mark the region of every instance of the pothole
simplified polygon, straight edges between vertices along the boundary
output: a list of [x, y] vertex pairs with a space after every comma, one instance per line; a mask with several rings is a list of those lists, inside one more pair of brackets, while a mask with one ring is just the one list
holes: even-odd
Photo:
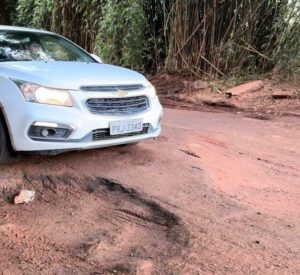
[[[172, 267], [168, 263], [176, 258], [189, 243], [190, 235], [180, 218], [143, 194], [116, 181], [100, 177], [96, 178], [87, 177], [81, 178], [72, 177], [68, 175], [60, 176], [38, 175], [36, 176], [24, 176], [23, 183], [18, 188], [34, 189], [37, 193], [36, 200], [30, 205], [17, 206], [7, 203], [3, 205], [3, 211], [9, 214], [3, 223], [13, 225], [10, 229], [0, 230], [0, 245], [3, 250], [4, 260], [7, 264], [5, 271], [18, 273], [17, 268], [29, 273], [39, 270], [50, 273], [69, 272], [103, 274], [134, 274], [140, 270], [149, 269], [153, 272], [164, 273], [172, 272]], [[3, 189], [3, 196], [9, 200], [16, 190]], [[2, 247], [5, 242], [7, 247]]]

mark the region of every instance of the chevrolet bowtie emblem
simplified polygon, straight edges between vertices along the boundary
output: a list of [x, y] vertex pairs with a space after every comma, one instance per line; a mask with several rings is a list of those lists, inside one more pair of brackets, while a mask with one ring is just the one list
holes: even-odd
[[116, 95], [121, 97], [127, 95], [128, 92], [127, 92], [123, 90], [117, 90], [113, 93]]

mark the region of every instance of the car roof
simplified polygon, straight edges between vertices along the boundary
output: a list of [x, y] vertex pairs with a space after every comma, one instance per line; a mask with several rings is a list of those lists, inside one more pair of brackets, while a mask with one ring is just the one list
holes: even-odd
[[19, 31], [26, 32], [43, 33], [49, 33], [47, 34], [52, 33], [44, 30], [40, 30], [32, 28], [19, 27], [15, 26], [1, 25], [0, 26], [0, 32], [1, 30], [8, 31]]

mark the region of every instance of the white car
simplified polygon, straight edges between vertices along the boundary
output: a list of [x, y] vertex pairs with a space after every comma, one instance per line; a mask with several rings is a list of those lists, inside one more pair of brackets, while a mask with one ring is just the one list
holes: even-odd
[[132, 143], [159, 136], [161, 130], [160, 123], [162, 116], [162, 107], [156, 94], [155, 88], [151, 84], [143, 75], [128, 69], [102, 63], [100, 58], [85, 51], [70, 41], [56, 34], [49, 32], [25, 28], [6, 26], [0, 26], [0, 116], [0, 163], [7, 163], [16, 152], [47, 154], [55, 154], [66, 151], [104, 147]]

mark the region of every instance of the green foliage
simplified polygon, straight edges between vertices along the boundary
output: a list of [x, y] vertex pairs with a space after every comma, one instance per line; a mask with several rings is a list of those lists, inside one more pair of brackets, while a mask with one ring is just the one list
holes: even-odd
[[300, 4], [298, 0], [286, 0], [285, 5], [281, 7], [280, 13], [272, 27], [272, 34], [270, 37], [269, 43], [267, 45], [267, 49], [271, 58], [272, 62], [275, 67], [275, 69], [284, 75], [290, 76], [294, 74], [295, 72], [299, 74], [300, 70], [300, 41], [299, 37], [300, 31]]
[[198, 76], [227, 78], [233, 76], [255, 75], [275, 70], [284, 75], [290, 75], [299, 72], [300, 62], [300, 7], [299, 0], [241, 0], [237, 1], [217, 0], [204, 1], [196, 0], [0, 0], [0, 23], [20, 25], [47, 29], [62, 34], [77, 43], [90, 52], [94, 51], [100, 55], [105, 62], [121, 65], [131, 68], [152, 73], [162, 70], [192, 74]]
[[56, 0], [52, 12], [52, 18], [51, 31], [59, 33], [67, 37], [80, 45], [88, 51], [92, 51], [94, 47], [95, 40], [98, 30], [99, 19], [100, 19], [102, 12], [102, 8], [106, 0]]
[[139, 70], [144, 70], [145, 58], [145, 53], [148, 46], [146, 34], [148, 26], [146, 18], [141, 1], [133, 0], [120, 1], [114, 0], [108, 0], [103, 9], [103, 15], [99, 23], [99, 31], [96, 40], [95, 48], [97, 53], [105, 60], [105, 62], [116, 64]]
[[39, 28], [44, 28], [49, 27], [50, 23], [50, 18], [53, 7], [53, 1], [49, 0], [19, 0], [17, 4], [16, 13], [16, 22], [18, 25]]

